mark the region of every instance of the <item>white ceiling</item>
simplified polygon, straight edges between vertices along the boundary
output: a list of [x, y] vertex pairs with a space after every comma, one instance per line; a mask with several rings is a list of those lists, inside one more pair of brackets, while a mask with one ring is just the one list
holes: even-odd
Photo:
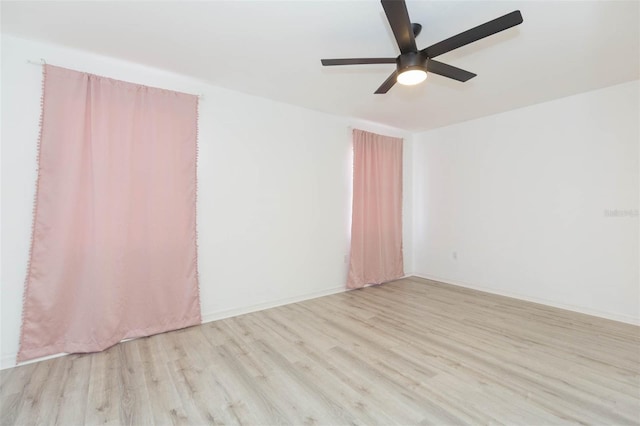
[[2, 32], [61, 44], [197, 77], [216, 85], [329, 113], [360, 118], [412, 131], [426, 130], [640, 78], [640, 1], [622, 1], [406, 1], [411, 20], [424, 26], [416, 44], [421, 48], [517, 9], [521, 10], [525, 23], [496, 35], [438, 57], [442, 61], [479, 75], [465, 84], [432, 74], [425, 83], [415, 87], [394, 86], [387, 95], [373, 95], [374, 91], [394, 69], [394, 65], [368, 65], [322, 68], [320, 58], [363, 57], [395, 57], [399, 52], [379, 1], [237, 1], [181, 2], [60, 2], [2, 1]]

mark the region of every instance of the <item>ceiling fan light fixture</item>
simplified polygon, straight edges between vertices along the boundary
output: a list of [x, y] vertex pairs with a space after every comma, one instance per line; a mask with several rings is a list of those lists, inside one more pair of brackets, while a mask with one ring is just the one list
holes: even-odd
[[[462, 82], [466, 82], [477, 75], [464, 70], [435, 60], [433, 58], [513, 27], [523, 22], [522, 13], [517, 10], [436, 43], [424, 49], [418, 50], [415, 40], [421, 29], [421, 25], [410, 21], [405, 0], [381, 0], [381, 3], [399, 49], [400, 55], [395, 58], [396, 69], [378, 88], [374, 94], [385, 94], [397, 83], [405, 85], [416, 85], [425, 80], [428, 72]], [[367, 58], [321, 59], [322, 66], [369, 64], [389, 64], [394, 62], [393, 58]]]
[[397, 59], [397, 74], [396, 81], [403, 85], [415, 85], [424, 81], [427, 76], [427, 58], [420, 52], [408, 52], [400, 55]]
[[397, 77], [397, 82], [404, 85], [416, 85], [424, 81], [427, 77], [427, 72], [422, 69], [411, 69], [400, 72]]

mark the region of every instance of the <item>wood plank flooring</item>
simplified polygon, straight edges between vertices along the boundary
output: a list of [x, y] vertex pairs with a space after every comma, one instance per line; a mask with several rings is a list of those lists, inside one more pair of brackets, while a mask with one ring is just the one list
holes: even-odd
[[346, 425], [507, 424], [534, 425], [551, 424], [640, 425], [640, 327], [433, 282], [405, 279], [384, 285], [324, 297], [119, 344], [101, 353], [69, 356], [0, 371], [1, 425], [56, 424], [167, 425], [171, 424], [262, 425], [282, 424], [307, 425]]

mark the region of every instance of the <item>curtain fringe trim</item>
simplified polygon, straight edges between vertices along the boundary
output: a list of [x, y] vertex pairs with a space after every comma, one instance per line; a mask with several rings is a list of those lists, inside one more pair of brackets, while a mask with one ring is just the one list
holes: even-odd
[[20, 334], [20, 341], [19, 348], [16, 359], [16, 366], [23, 351], [23, 341], [25, 318], [25, 311], [26, 299], [31, 278], [31, 272], [36, 226], [37, 208], [38, 204], [37, 202], [40, 189], [40, 181], [41, 177], [40, 170], [41, 148], [43, 132], [44, 110], [45, 87], [46, 75], [46, 62], [42, 62], [42, 76], [40, 104], [39, 131], [37, 143], [37, 150], [36, 159], [37, 163], [36, 170], [37, 174], [32, 211], [32, 228], [28, 261], [26, 275], [23, 292]]
[[194, 261], [198, 303], [199, 305], [198, 309], [199, 315], [199, 322], [202, 323], [202, 311], [201, 298], [200, 283], [198, 259], [198, 254], [199, 250], [198, 243], [199, 239], [197, 222], [198, 202], [198, 174], [199, 152], [199, 114], [200, 110], [199, 107], [200, 99], [199, 96], [196, 100], [196, 121], [195, 125], [196, 129], [195, 142], [195, 184], [194, 207], [194, 219], [195, 257]]

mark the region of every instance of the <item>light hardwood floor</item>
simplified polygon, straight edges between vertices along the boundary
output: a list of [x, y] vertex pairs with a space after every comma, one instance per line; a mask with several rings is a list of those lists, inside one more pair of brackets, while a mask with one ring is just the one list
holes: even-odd
[[119, 344], [101, 353], [64, 357], [1, 371], [1, 424], [114, 424], [244, 424], [255, 425], [280, 424], [372, 425], [409, 424], [509, 424], [532, 425], [578, 423], [603, 425], [640, 424], [640, 327], [433, 282], [405, 279], [389, 284], [315, 299]]

